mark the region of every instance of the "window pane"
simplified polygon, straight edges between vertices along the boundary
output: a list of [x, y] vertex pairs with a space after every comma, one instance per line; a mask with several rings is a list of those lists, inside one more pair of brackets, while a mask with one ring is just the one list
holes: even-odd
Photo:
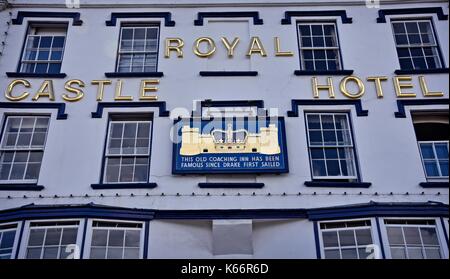
[[327, 176], [326, 168], [324, 160], [314, 160], [312, 161], [313, 167], [313, 175], [316, 176]]
[[408, 248], [408, 258], [411, 259], [423, 259], [424, 257], [423, 253], [422, 252], [422, 248]]
[[124, 259], [139, 259], [139, 248], [125, 248], [124, 253]]
[[358, 259], [357, 251], [356, 248], [351, 248], [353, 249], [342, 249], [342, 259]]
[[339, 231], [339, 234], [340, 246], [354, 246], [356, 245], [355, 240], [354, 231], [352, 230], [346, 230], [344, 231]]
[[136, 230], [127, 230], [126, 233], [125, 242], [125, 246], [128, 247], [140, 247], [140, 231]]
[[422, 143], [420, 144], [422, 155], [422, 157], [425, 159], [433, 159], [435, 158], [433, 150], [433, 147], [431, 143]]
[[90, 257], [92, 259], [105, 259], [106, 257], [106, 248], [91, 248]]
[[108, 248], [107, 255], [107, 259], [122, 259], [123, 248]]
[[58, 255], [59, 247], [46, 247], [44, 248], [43, 259], [57, 259], [58, 257]]
[[391, 245], [398, 244], [404, 244], [404, 240], [401, 228], [393, 227], [388, 227], [387, 230], [389, 242]]
[[436, 231], [434, 228], [420, 228], [420, 230], [424, 246], [425, 245], [439, 245], [439, 243]]
[[148, 178], [147, 172], [147, 165], [143, 165], [145, 166], [137, 166], [135, 167], [134, 180], [132, 181], [137, 182], [147, 182]]
[[435, 145], [436, 154], [438, 159], [447, 159], [448, 161], [449, 155], [448, 146], [447, 144], [437, 143]]
[[439, 173], [438, 167], [436, 162], [434, 161], [425, 161], [425, 167], [427, 176], [433, 177], [437, 177], [440, 176]]
[[365, 229], [363, 230], [355, 230], [356, 234], [358, 245], [366, 245], [373, 244], [372, 239], [371, 230], [369, 229]]
[[337, 247], [339, 246], [338, 241], [338, 236], [336, 231], [332, 231], [328, 232], [323, 232], [322, 235], [324, 246], [325, 247]]
[[406, 252], [404, 248], [400, 247], [391, 247], [391, 255], [393, 259], [406, 259]]
[[10, 248], [14, 246], [14, 242], [16, 231], [6, 231], [8, 232], [3, 232], [1, 239], [0, 248], [1, 249]]
[[61, 237], [62, 229], [58, 228], [49, 228], [51, 229], [47, 229], [46, 239], [45, 241], [45, 245], [59, 245]]
[[41, 164], [39, 163], [32, 163], [28, 164], [25, 176], [25, 179], [33, 180], [37, 180], [39, 175], [39, 172]]
[[309, 115], [307, 116], [308, 122], [308, 128], [311, 129], [321, 129], [320, 118], [320, 116], [318, 115]]
[[42, 248], [28, 248], [26, 258], [29, 259], [39, 259], [41, 258], [41, 254]]
[[28, 246], [41, 246], [43, 243], [45, 232], [45, 230], [43, 229], [32, 229], [31, 231], [30, 229], [30, 234]]
[[416, 244], [421, 245], [420, 235], [419, 230], [417, 227], [405, 227], [404, 229], [403, 227], [406, 243], [407, 245]]
[[107, 246], [108, 235], [108, 231], [106, 230], [93, 230], [92, 239], [92, 246]]
[[427, 259], [441, 259], [442, 257], [440, 253], [440, 252], [439, 248], [429, 248], [425, 249]]
[[62, 239], [61, 244], [64, 245], [72, 244], [76, 244], [77, 234], [77, 229], [75, 228], [65, 228], [63, 231]]
[[340, 253], [338, 249], [334, 249], [336, 250], [325, 250], [325, 258], [328, 259], [340, 259]]
[[124, 244], [124, 231], [120, 230], [111, 230], [109, 233], [109, 246], [117, 246], [122, 247]]

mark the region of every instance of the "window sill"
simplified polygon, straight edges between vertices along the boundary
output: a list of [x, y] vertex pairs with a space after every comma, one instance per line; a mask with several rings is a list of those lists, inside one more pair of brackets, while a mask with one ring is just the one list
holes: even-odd
[[45, 187], [40, 185], [32, 184], [0, 184], [0, 191], [42, 191]]
[[142, 77], [163, 77], [165, 73], [161, 72], [145, 72], [127, 73], [113, 72], [109, 72], [104, 74], [106, 75], [104, 76], [111, 78], [118, 78], [125, 77], [123, 78]]
[[64, 73], [51, 74], [47, 73], [27, 73], [11, 72], [7, 72], [6, 75], [11, 78], [65, 78], [67, 75]]
[[426, 188], [449, 188], [449, 182], [447, 181], [445, 182], [423, 182], [419, 184], [421, 187]]
[[372, 184], [373, 183], [367, 182], [346, 182], [316, 181], [307, 181], [303, 184], [308, 187], [318, 187], [339, 188], [369, 188]]
[[219, 76], [226, 77], [245, 76], [257, 76], [259, 72], [255, 71], [200, 71], [199, 74], [200, 76], [207, 77], [221, 77]]
[[446, 74], [450, 73], [449, 68], [441, 68], [439, 69], [419, 69], [399, 70], [395, 70], [395, 74], [399, 75], [418, 74], [439, 74], [444, 73], [442, 74]]
[[263, 183], [200, 183], [197, 185], [201, 188], [230, 188], [228, 189], [241, 188], [247, 189], [256, 188], [262, 188], [266, 185]]
[[323, 71], [315, 71], [301, 70], [297, 70], [293, 73], [297, 76], [305, 76], [324, 75], [336, 75], [349, 76], [353, 74], [354, 72], [354, 70], [343, 70], [327, 71], [329, 70]]
[[91, 184], [91, 188], [95, 190], [105, 190], [109, 189], [113, 190], [116, 189], [152, 189], [157, 187], [157, 183], [121, 183], [119, 184]]

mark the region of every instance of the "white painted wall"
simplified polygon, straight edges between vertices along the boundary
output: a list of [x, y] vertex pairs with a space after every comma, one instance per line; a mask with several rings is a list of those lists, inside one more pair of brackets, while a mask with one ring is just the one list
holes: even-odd
[[[266, 187], [255, 191], [258, 197], [246, 196], [254, 190], [227, 190], [199, 189], [197, 183], [206, 181], [206, 176], [175, 176], [171, 175], [172, 147], [169, 137], [172, 120], [155, 117], [150, 181], [158, 183], [158, 187], [152, 191], [132, 190], [135, 195], [152, 194], [183, 195], [212, 193], [211, 197], [137, 197], [132, 200], [123, 196], [119, 198], [98, 198], [101, 192], [106, 196], [118, 193], [129, 195], [130, 191], [91, 190], [90, 185], [99, 181], [108, 112], [127, 111], [153, 111], [157, 114], [157, 109], [106, 109], [102, 119], [92, 119], [89, 114], [96, 109], [96, 87], [88, 85], [85, 89], [85, 99], [76, 103], [67, 103], [68, 120], [57, 120], [52, 117], [39, 183], [47, 188], [39, 194], [45, 196], [90, 195], [88, 199], [80, 199], [79, 202], [93, 202], [130, 207], [185, 209], [198, 208], [253, 208], [318, 207], [372, 201], [421, 201], [436, 200], [448, 203], [448, 190], [438, 190], [423, 190], [418, 184], [425, 179], [410, 117], [403, 119], [393, 118], [397, 107], [392, 81], [384, 83], [385, 98], [377, 100], [373, 84], [366, 82], [366, 94], [362, 99], [364, 109], [370, 112], [369, 117], [357, 117], [352, 106], [335, 108], [351, 111], [358, 157], [363, 181], [373, 183], [371, 188], [362, 190], [318, 189], [305, 188], [303, 182], [311, 179], [307, 151], [303, 113], [297, 118], [286, 118], [286, 125], [290, 172], [286, 175], [261, 175], [255, 180], [265, 183]], [[213, 99], [218, 100], [264, 100], [267, 108], [277, 108], [283, 117], [290, 108], [290, 99], [312, 99], [311, 77], [294, 76], [293, 71], [299, 68], [296, 26], [279, 24], [285, 10], [305, 10], [300, 6], [272, 7], [267, 6], [204, 8], [177, 7], [145, 9], [149, 11], [171, 11], [176, 27], [161, 27], [161, 38], [182, 37], [186, 43], [184, 59], [164, 58], [162, 40], [159, 57], [159, 70], [164, 73], [158, 94], [160, 101], [166, 101], [169, 109], [182, 108], [192, 109], [193, 100]], [[250, 59], [251, 69], [259, 71], [259, 77], [214, 78], [200, 77], [197, 72], [208, 68], [204, 61], [189, 51], [196, 36], [209, 36], [216, 39], [220, 60], [225, 53], [225, 49], [219, 42], [220, 28], [208, 29], [209, 24], [194, 27], [193, 22], [199, 11], [239, 11], [258, 10], [265, 25], [249, 24], [250, 36], [260, 36], [269, 54], [266, 58], [255, 56]], [[114, 9], [112, 4], [109, 9], [87, 8], [79, 9], [84, 25], [69, 27], [62, 71], [69, 76], [63, 80], [54, 79], [57, 101], [62, 102], [63, 84], [67, 79], [78, 78], [88, 83], [94, 79], [105, 79], [104, 73], [114, 71], [119, 28], [104, 26], [111, 12], [142, 11], [142, 9], [124, 8]], [[373, 75], [394, 76], [394, 70], [399, 68], [390, 24], [376, 24], [377, 10], [360, 5], [346, 7], [329, 5], [327, 9], [346, 9], [349, 17], [353, 17], [354, 24], [343, 24], [339, 18], [337, 22], [345, 69], [355, 69], [355, 75], [363, 78]], [[5, 72], [15, 71], [18, 64], [28, 21], [37, 19], [25, 18], [23, 25], [12, 25], [6, 40], [4, 55], [0, 59], [0, 88], [4, 90], [12, 79], [6, 77]], [[446, 65], [449, 65], [448, 22], [439, 20], [432, 14]], [[1, 201], [0, 208], [8, 208], [30, 203], [71, 203], [76, 199], [14, 199]], [[448, 99], [448, 76], [444, 74], [425, 75], [430, 89], [443, 91]], [[273, 57], [273, 40], [275, 36], [281, 37], [283, 48], [296, 52], [294, 57]], [[140, 78], [124, 79], [124, 93], [137, 97]], [[446, 3], [425, 3], [421, 4], [386, 5], [382, 8], [441, 7], [449, 14]], [[289, 195], [301, 192], [308, 194], [314, 192], [326, 194], [330, 191], [337, 194], [330, 196], [278, 197], [284, 192]], [[247, 47], [241, 42], [236, 51], [236, 63], [246, 62], [244, 55]], [[7, 12], [12, 11], [14, 15], [20, 10], [40, 10], [26, 7], [22, 7], [0, 12], [3, 23], [8, 17]], [[105, 90], [105, 101], [113, 101], [114, 85]], [[28, 79], [32, 83], [31, 94], [38, 89], [43, 79]], [[23, 197], [23, 192], [0, 192], [0, 196]], [[344, 99], [337, 88], [341, 77], [333, 77], [337, 98]], [[416, 98], [422, 98], [416, 75], [414, 77]], [[362, 192], [368, 196], [341, 196], [344, 191], [351, 193]], [[396, 196], [372, 196], [374, 192], [382, 193], [396, 192]], [[17, 110], [1, 108], [1, 117]], [[425, 191], [425, 196], [405, 195], [406, 191], [413, 194]], [[311, 6], [307, 10], [324, 10], [324, 7]], [[333, 109], [329, 107], [314, 106], [306, 109]], [[48, 11], [67, 11], [67, 9], [55, 8]], [[227, 197], [213, 197], [225, 192]], [[269, 198], [262, 195], [269, 193], [276, 194]], [[321, 99], [327, 98], [326, 92], [322, 92]], [[225, 30], [224, 34], [233, 34], [232, 30]], [[325, 82], [325, 77], [319, 77], [320, 82]], [[54, 114], [53, 110], [37, 110], [44, 111]], [[18, 6], [25, 1], [15, 1]], [[6, 101], [2, 94], [0, 101]], [[32, 198], [36, 193], [28, 193]], [[444, 109], [448, 106], [435, 106]], [[237, 197], [238, 192], [245, 195]]]

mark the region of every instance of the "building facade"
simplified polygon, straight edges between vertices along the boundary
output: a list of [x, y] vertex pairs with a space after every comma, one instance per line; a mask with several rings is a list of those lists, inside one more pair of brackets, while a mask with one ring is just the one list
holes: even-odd
[[120, 0], [73, 1], [41, 0], [0, 0], [0, 90], [0, 259], [43, 258], [292, 258], [297, 259], [364, 258], [448, 258], [448, 139], [449, 58], [448, 1], [433, 0], [374, 1], [232, 0]]

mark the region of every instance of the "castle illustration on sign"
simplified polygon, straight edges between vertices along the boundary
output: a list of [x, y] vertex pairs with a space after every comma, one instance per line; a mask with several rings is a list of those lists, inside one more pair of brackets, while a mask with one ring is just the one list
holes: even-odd
[[233, 130], [232, 125], [228, 123], [227, 130], [213, 129], [210, 134], [201, 134], [199, 128], [192, 128], [188, 125], [182, 127], [182, 145], [180, 151], [180, 155], [185, 156], [194, 156], [202, 154], [239, 153], [252, 153], [268, 155], [273, 155], [280, 154], [281, 152], [278, 139], [278, 129], [275, 124], [269, 124], [269, 126], [260, 128], [260, 132], [256, 134], [254, 133], [250, 133], [244, 129]]

